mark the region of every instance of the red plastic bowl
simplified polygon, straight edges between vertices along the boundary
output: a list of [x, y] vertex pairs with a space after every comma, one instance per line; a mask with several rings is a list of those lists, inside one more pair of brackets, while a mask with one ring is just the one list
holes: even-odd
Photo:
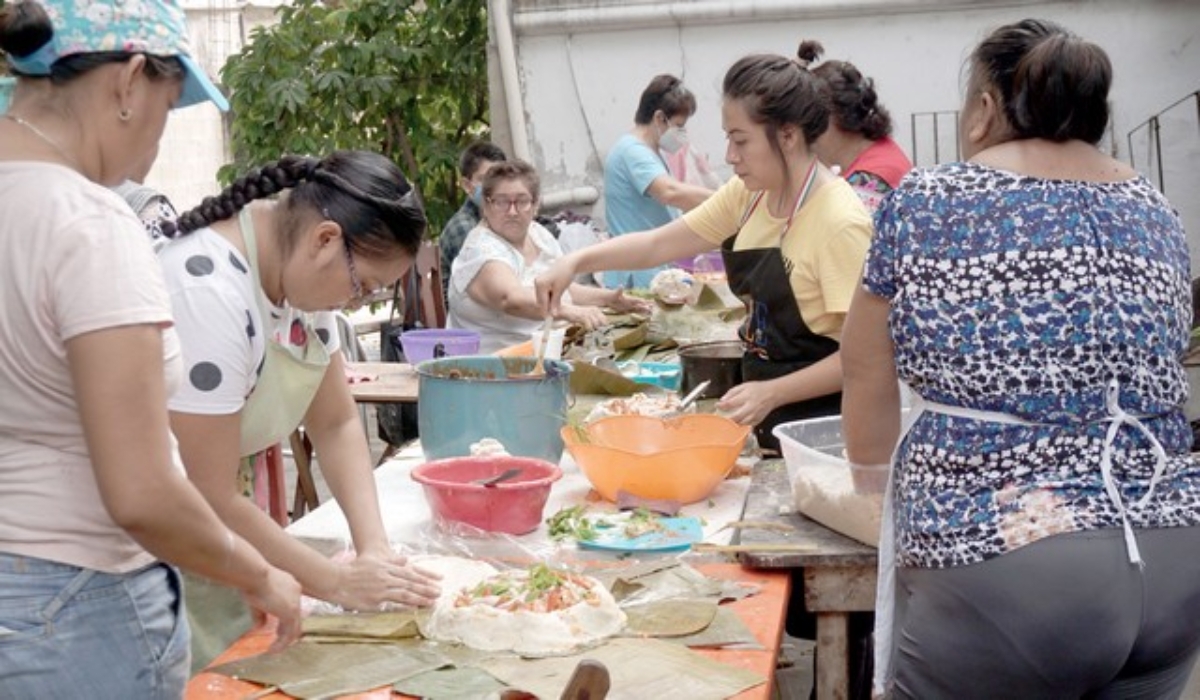
[[[448, 458], [425, 463], [412, 470], [411, 477], [423, 486], [426, 498], [436, 520], [466, 523], [482, 530], [519, 535], [534, 531], [540, 524], [552, 483], [561, 478], [562, 472], [558, 466], [542, 459], [508, 456], [470, 456]], [[511, 468], [518, 468], [522, 472], [513, 478], [487, 487], [469, 482], [495, 476]]]

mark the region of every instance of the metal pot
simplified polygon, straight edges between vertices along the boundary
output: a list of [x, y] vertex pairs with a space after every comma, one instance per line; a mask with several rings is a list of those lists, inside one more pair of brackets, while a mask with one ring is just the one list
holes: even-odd
[[741, 341], [718, 341], [699, 343], [682, 346], [678, 351], [682, 372], [680, 392], [685, 395], [702, 382], [708, 379], [711, 383], [699, 398], [704, 399], [720, 398], [731, 388], [742, 382], [742, 367], [743, 345]]
[[528, 376], [536, 358], [528, 357], [464, 356], [428, 360], [417, 364], [419, 438], [427, 460], [469, 455], [471, 444], [488, 437], [498, 440], [511, 455], [539, 458], [557, 464], [564, 446], [559, 431], [566, 421], [571, 367], [566, 362], [547, 360], [545, 375]]

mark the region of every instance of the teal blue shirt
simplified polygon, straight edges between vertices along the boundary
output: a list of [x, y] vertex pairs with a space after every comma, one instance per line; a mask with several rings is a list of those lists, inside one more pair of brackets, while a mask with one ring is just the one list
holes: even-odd
[[[672, 210], [652, 198], [647, 192], [655, 178], [670, 174], [661, 156], [633, 135], [625, 134], [611, 149], [606, 160], [604, 185], [605, 217], [609, 233], [614, 236], [626, 233], [654, 229], [671, 221], [675, 216]], [[602, 275], [605, 287], [648, 287], [652, 278], [661, 267], [635, 271], [607, 271]]]

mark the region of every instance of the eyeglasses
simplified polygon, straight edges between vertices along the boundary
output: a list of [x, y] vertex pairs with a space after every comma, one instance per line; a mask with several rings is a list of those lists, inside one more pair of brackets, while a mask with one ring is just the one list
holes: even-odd
[[365, 289], [360, 277], [358, 276], [354, 259], [348, 241], [344, 245], [345, 256], [352, 288], [352, 296], [346, 303], [344, 308], [352, 311], [362, 306], [385, 290], [387, 286], [369, 290]]
[[353, 256], [348, 242], [343, 236], [345, 257], [347, 264], [348, 270], [352, 288], [352, 295], [346, 307], [356, 307], [361, 306], [365, 298], [363, 285], [357, 273]]
[[517, 213], [526, 213], [530, 211], [534, 202], [533, 198], [523, 197], [513, 199], [506, 197], [499, 197], [495, 198], [488, 198], [487, 203], [502, 212], [506, 212], [515, 206]]

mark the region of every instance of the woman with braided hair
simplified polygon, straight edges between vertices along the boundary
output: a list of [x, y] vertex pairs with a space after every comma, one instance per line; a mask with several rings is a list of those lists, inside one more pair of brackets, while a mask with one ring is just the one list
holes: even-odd
[[[892, 122], [889, 112], [879, 100], [873, 80], [863, 75], [855, 65], [846, 61], [826, 60], [810, 70], [819, 79], [830, 106], [829, 128], [814, 142], [814, 149], [823, 163], [839, 172], [855, 190], [871, 212], [875, 211], [886, 194], [896, 188], [903, 177], [912, 167], [912, 163], [897, 143], [891, 138]], [[820, 42], [807, 40], [802, 42], [798, 51], [801, 60], [807, 65], [819, 60], [824, 50]]]
[[[324, 158], [286, 157], [242, 177], [218, 195], [180, 216], [177, 231], [166, 231], [172, 240], [159, 252], [185, 357], [185, 382], [170, 400], [171, 421], [188, 474], [228, 526], [252, 543], [272, 563], [295, 576], [308, 595], [354, 610], [377, 610], [386, 605], [425, 606], [439, 593], [435, 578], [392, 553], [381, 519], [368, 446], [345, 380], [332, 311], [356, 304], [397, 280], [412, 263], [427, 221], [400, 169], [380, 154], [342, 150]], [[348, 519], [357, 557], [346, 563], [336, 563], [291, 537], [249, 499], [253, 455], [287, 437], [302, 421], [315, 446], [324, 476]], [[194, 632], [193, 654], [199, 668], [249, 627], [250, 619], [236, 597], [203, 581], [190, 581], [187, 596]]]

